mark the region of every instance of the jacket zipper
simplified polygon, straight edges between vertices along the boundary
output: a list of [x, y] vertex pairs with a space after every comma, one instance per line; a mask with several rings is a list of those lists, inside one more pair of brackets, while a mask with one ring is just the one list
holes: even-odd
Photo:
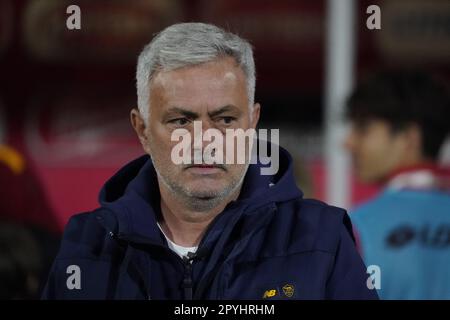
[[192, 269], [192, 259], [194, 258], [190, 258], [185, 256], [184, 258], [183, 256], [184, 271], [184, 275], [183, 279], [182, 286], [184, 290], [184, 296], [185, 300], [192, 300], [193, 298], [193, 290]]

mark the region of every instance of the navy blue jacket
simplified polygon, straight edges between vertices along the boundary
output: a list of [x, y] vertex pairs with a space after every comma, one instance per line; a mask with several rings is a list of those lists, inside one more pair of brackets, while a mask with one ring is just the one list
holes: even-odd
[[[157, 220], [160, 215], [159, 191], [154, 168], [148, 156], [140, 157], [124, 167], [106, 183], [100, 194], [101, 207], [94, 211], [73, 216], [66, 227], [60, 249], [53, 266], [43, 295], [44, 299], [323, 299], [377, 299], [376, 291], [368, 289], [366, 268], [355, 248], [350, 220], [343, 209], [330, 206], [318, 201], [303, 199], [301, 192], [296, 186], [292, 170], [291, 158], [285, 150], [280, 149], [280, 169], [275, 176], [260, 176], [260, 166], [255, 164], [249, 166], [239, 198], [228, 204], [224, 211], [215, 218], [203, 237], [196, 255], [185, 261], [169, 249], [165, 239], [157, 225]], [[74, 276], [80, 281], [74, 285]]]

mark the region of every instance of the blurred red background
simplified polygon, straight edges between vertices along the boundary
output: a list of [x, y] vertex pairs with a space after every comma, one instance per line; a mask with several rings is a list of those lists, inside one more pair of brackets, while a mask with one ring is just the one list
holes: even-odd
[[[281, 142], [293, 154], [300, 169], [299, 182], [308, 196], [324, 199], [324, 173], [322, 151], [322, 133], [325, 25], [325, 1], [291, 0], [246, 1], [228, 0], [136, 0], [130, 1], [0, 0], [0, 102], [3, 106], [0, 127], [2, 143], [13, 147], [24, 157], [28, 170], [24, 179], [39, 189], [47, 206], [38, 207], [45, 211], [29, 219], [48, 221], [43, 225], [60, 232], [70, 216], [76, 213], [91, 210], [97, 206], [97, 194], [102, 185], [119, 167], [143, 153], [129, 123], [129, 110], [136, 105], [134, 71], [138, 53], [154, 34], [172, 23], [184, 21], [200, 21], [218, 24], [249, 39], [254, 46], [257, 69], [257, 100], [263, 105], [261, 127], [280, 128]], [[357, 1], [357, 77], [382, 67], [391, 65], [422, 66], [448, 75], [450, 70], [450, 45], [448, 29], [449, 1]], [[379, 4], [383, 15], [382, 30], [370, 31], [365, 26], [367, 16], [365, 9], [370, 4]], [[66, 7], [75, 3], [81, 7], [82, 30], [67, 30], [66, 25]], [[373, 195], [377, 187], [361, 185], [353, 179], [353, 202], [357, 203]], [[38, 206], [23, 193], [10, 196], [4, 180], [2, 186], [3, 202], [27, 201], [30, 208]]]

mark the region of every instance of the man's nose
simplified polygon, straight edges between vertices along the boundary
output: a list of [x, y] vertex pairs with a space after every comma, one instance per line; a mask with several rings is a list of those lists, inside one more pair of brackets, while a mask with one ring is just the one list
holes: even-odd
[[212, 120], [197, 120], [196, 129], [194, 127], [194, 134], [197, 142], [199, 142], [201, 138], [201, 145], [200, 143], [194, 144], [194, 148], [199, 148], [200, 146], [204, 148], [213, 141], [214, 141], [216, 135], [223, 135], [221, 131], [220, 131]]

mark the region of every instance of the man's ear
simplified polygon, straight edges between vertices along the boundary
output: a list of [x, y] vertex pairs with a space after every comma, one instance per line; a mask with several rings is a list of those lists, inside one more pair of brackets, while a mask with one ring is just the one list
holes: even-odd
[[416, 124], [410, 124], [405, 131], [405, 135], [408, 142], [408, 145], [411, 150], [416, 154], [421, 157], [423, 156], [423, 151], [422, 136], [420, 127]]
[[255, 103], [251, 111], [252, 113], [252, 120], [251, 127], [255, 129], [258, 123], [260, 115], [260, 105], [259, 103]]
[[148, 140], [146, 134], [146, 125], [144, 120], [140, 112], [137, 108], [133, 108], [130, 113], [130, 120], [133, 127], [141, 143], [141, 144], [145, 151], [147, 151], [148, 145]]

